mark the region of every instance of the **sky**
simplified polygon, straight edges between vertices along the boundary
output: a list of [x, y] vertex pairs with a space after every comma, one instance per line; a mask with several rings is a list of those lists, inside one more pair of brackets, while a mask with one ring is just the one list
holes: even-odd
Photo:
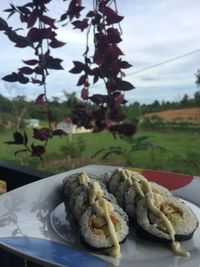
[[[119, 15], [125, 16], [121, 26], [123, 33], [122, 37], [123, 41], [118, 45], [126, 55], [122, 57], [134, 66], [126, 71], [126, 75], [125, 79], [133, 84], [136, 89], [126, 92], [125, 97], [130, 103], [137, 101], [141, 103], [151, 103], [155, 100], [178, 101], [187, 93], [191, 98], [197, 89], [195, 82], [195, 74], [200, 66], [200, 20], [199, 16], [200, 4], [200, 0], [117, 0]], [[47, 81], [47, 92], [49, 97], [59, 97], [62, 102], [63, 96], [63, 90], [69, 93], [76, 92], [78, 97], [80, 97], [81, 88], [76, 86], [79, 75], [74, 75], [67, 72], [73, 67], [72, 60], [78, 60], [82, 61], [82, 55], [85, 49], [85, 33], [82, 33], [78, 30], [72, 30], [72, 27], [66, 27], [58, 30], [58, 39], [67, 42], [65, 46], [55, 50], [51, 53], [56, 57], [60, 57], [64, 60], [62, 64], [64, 70], [51, 72]], [[32, 51], [28, 49], [15, 48], [13, 43], [10, 42], [4, 34], [0, 31], [0, 78], [16, 70], [23, 65], [21, 59], [28, 59], [33, 58]], [[6, 83], [0, 79], [0, 94], [10, 98], [20, 95], [24, 95], [29, 99], [34, 99], [42, 92], [42, 88], [34, 85], [22, 85], [18, 83]], [[60, 0], [52, 0], [51, 4], [52, 16], [59, 18], [61, 14], [65, 12], [68, 2]], [[97, 93], [105, 93], [105, 89], [102, 82], [90, 87], [90, 94]], [[0, 1], [0, 16], [6, 19], [6, 13], [1, 11], [9, 7], [9, 1]], [[21, 27], [16, 19], [12, 18], [9, 23], [15, 28]], [[12, 0], [13, 3], [21, 5], [29, 1], [19, 0]], [[82, 0], [84, 6], [89, 6], [92, 0]], [[181, 57], [189, 53], [191, 54]]]

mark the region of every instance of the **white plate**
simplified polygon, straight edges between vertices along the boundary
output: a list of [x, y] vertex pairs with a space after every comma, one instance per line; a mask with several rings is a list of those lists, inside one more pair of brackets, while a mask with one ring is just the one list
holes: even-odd
[[[161, 264], [166, 267], [199, 267], [200, 261], [200, 228], [198, 228], [191, 240], [182, 243], [182, 250], [190, 251], [191, 255], [188, 259], [174, 255], [168, 246], [143, 241], [136, 238], [132, 231], [125, 243], [121, 245], [122, 251], [122, 257], [120, 260], [99, 254], [93, 253], [87, 250], [80, 244], [78, 234], [78, 228], [70, 223], [66, 219], [66, 215], [63, 202], [62, 181], [65, 176], [75, 172], [84, 171], [100, 175], [115, 168], [110, 166], [87, 166], [82, 168], [50, 177], [6, 193], [0, 197], [0, 246], [15, 253], [31, 259], [42, 264], [49, 264], [52, 266], [66, 266], [73, 267], [77, 266], [98, 267], [118, 266], [129, 267], [135, 266], [140, 267], [157, 267]], [[195, 213], [200, 221], [200, 200], [198, 194], [200, 186], [200, 178], [196, 177], [186, 176], [170, 173], [150, 171], [142, 171], [148, 179], [153, 180], [173, 190], [175, 194], [183, 198]]]

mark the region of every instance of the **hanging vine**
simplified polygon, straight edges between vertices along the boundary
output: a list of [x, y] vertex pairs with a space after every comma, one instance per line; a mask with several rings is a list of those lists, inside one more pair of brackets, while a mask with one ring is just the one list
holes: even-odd
[[[71, 114], [71, 118], [74, 124], [93, 130], [93, 132], [99, 132], [106, 129], [115, 134], [133, 135], [136, 130], [136, 126], [129, 122], [121, 107], [127, 102], [124, 95], [126, 91], [134, 89], [133, 85], [124, 79], [125, 75], [124, 70], [132, 66], [128, 62], [122, 59], [124, 54], [118, 45], [122, 40], [122, 31], [119, 23], [124, 19], [118, 14], [116, 0], [93, 0], [93, 9], [87, 12], [85, 16], [81, 18], [81, 11], [85, 9], [80, 0], [71, 0], [66, 11], [59, 19], [65, 26], [71, 23], [75, 30], [86, 31], [86, 44], [83, 55], [83, 61], [73, 61], [73, 67], [69, 72], [80, 75], [77, 81], [77, 85], [82, 87], [81, 93], [82, 103], [73, 107]], [[62, 70], [62, 59], [53, 57], [51, 53], [53, 49], [66, 45], [57, 39], [55, 19], [47, 15], [48, 11], [47, 6], [52, 0], [33, 0], [21, 6], [16, 6], [10, 3], [10, 7], [4, 11], [8, 13], [8, 18], [14, 15], [18, 15], [21, 23], [28, 29], [23, 36], [18, 34], [20, 29], [14, 29], [2, 18], [0, 18], [0, 31], [3, 31], [10, 41], [14, 42], [16, 47], [21, 48], [31, 48], [33, 52], [34, 58], [23, 60], [24, 65], [16, 71], [2, 78], [6, 82], [18, 82], [24, 84], [30, 83], [39, 85], [44, 90], [35, 98], [35, 104], [45, 107], [48, 123], [48, 127], [44, 127], [40, 129], [33, 129], [33, 139], [42, 141], [44, 143], [37, 144], [29, 142], [26, 132], [22, 133], [17, 131], [13, 134], [14, 140], [7, 142], [9, 144], [15, 144], [24, 145], [24, 148], [15, 152], [29, 152], [32, 156], [36, 156], [41, 159], [46, 150], [49, 139], [56, 135], [61, 136], [65, 134], [62, 130], [55, 130], [52, 125], [53, 119], [53, 115], [49, 107], [46, 84], [46, 80], [50, 70]], [[105, 94], [97, 93], [90, 95], [90, 87], [100, 81], [104, 82]], [[89, 47], [89, 39], [92, 35], [93, 47]]]

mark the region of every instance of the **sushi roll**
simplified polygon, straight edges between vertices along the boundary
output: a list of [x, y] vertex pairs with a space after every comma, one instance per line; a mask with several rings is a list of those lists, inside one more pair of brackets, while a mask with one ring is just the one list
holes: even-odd
[[105, 185], [97, 180], [97, 178], [91, 175], [87, 175], [86, 173], [78, 173], [65, 178], [63, 182], [63, 189], [65, 196], [64, 204], [65, 202], [66, 211], [72, 214], [73, 221], [79, 226], [80, 232], [80, 239], [85, 246], [94, 250], [104, 250], [114, 257], [120, 257], [120, 243], [124, 241], [129, 233], [128, 220], [128, 216], [117, 203], [115, 197], [107, 191]]
[[120, 254], [120, 248], [119, 244], [125, 240], [127, 236], [129, 231], [127, 223], [123, 216], [111, 205], [105, 199], [101, 199], [98, 204], [102, 211], [105, 210], [105, 215], [100, 212], [96, 212], [94, 207], [90, 207], [85, 211], [81, 217], [80, 224], [80, 230], [83, 244], [90, 248], [94, 250], [104, 250], [108, 251], [111, 247], [109, 254], [116, 257]]
[[133, 171], [126, 169], [119, 168], [115, 170], [114, 171], [108, 179], [108, 176], [106, 175], [104, 180], [108, 189], [108, 191], [112, 193], [115, 197], [119, 205], [124, 209], [126, 209], [125, 197], [127, 192], [129, 189], [132, 183], [133, 178], [134, 179], [139, 182], [140, 181], [145, 180], [144, 176], [134, 171]]
[[[140, 195], [139, 195], [137, 190], [134, 186], [130, 186], [132, 187], [129, 187], [125, 195], [125, 202], [124, 209], [128, 215], [130, 219], [134, 220], [135, 218], [135, 212], [138, 201], [141, 199]], [[152, 192], [157, 193], [159, 193], [163, 195], [172, 196], [172, 193], [166, 188], [153, 182], [149, 182], [149, 184], [151, 187]]]
[[147, 240], [158, 241], [166, 243], [171, 243], [172, 248], [174, 252], [178, 255], [187, 256], [188, 254], [179, 250], [177, 246], [177, 241], [183, 241], [191, 239], [195, 231], [198, 227], [199, 223], [197, 217], [193, 212], [185, 203], [181, 201], [177, 198], [173, 196], [162, 195], [157, 193], [148, 193], [146, 197], [140, 200], [137, 205], [136, 210], [136, 217], [137, 223], [136, 230], [136, 234], [140, 237]]
[[118, 203], [126, 212], [133, 224], [136, 231], [137, 236], [147, 240], [158, 241], [169, 243], [171, 243], [171, 247], [175, 254], [182, 256], [188, 256], [190, 253], [181, 251], [179, 241], [184, 241], [190, 239], [193, 235], [199, 224], [198, 220], [196, 216], [189, 207], [177, 198], [167, 189], [153, 182], [149, 182], [144, 176], [134, 171], [119, 168], [115, 170], [110, 176], [106, 175], [105, 181], [109, 191], [114, 194]]

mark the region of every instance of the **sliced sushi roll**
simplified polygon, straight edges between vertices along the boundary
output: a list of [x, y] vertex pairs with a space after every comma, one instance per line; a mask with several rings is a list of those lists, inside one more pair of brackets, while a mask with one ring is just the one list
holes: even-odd
[[[131, 219], [135, 219], [135, 214], [136, 206], [138, 202], [141, 198], [141, 197], [138, 193], [137, 189], [133, 186], [130, 186], [125, 195], [125, 201], [124, 208], [126, 212], [130, 218]], [[151, 187], [152, 192], [157, 193], [164, 194], [162, 195], [172, 196], [172, 193], [166, 188], [153, 182], [149, 182], [149, 184]]]
[[74, 174], [64, 179], [63, 184], [65, 199], [65, 205], [67, 212], [70, 212], [72, 218], [79, 227], [80, 229], [81, 239], [86, 246], [98, 250], [109, 249], [110, 256], [119, 257], [120, 253], [120, 244], [127, 236], [129, 231], [128, 224], [128, 216], [117, 203], [115, 197], [107, 191], [105, 185], [85, 173], [77, 173], [79, 174]]
[[91, 180], [97, 181], [101, 186], [102, 188], [106, 188], [105, 184], [99, 180], [98, 181], [98, 177], [93, 174], [87, 174], [84, 172], [79, 172], [81, 173], [76, 173], [71, 175], [64, 178], [63, 183], [63, 190], [66, 196], [71, 196], [72, 193], [74, 193], [74, 190], [85, 182], [89, 182]]
[[[100, 212], [96, 212], [94, 207], [89, 207], [83, 214], [80, 221], [80, 230], [83, 244], [88, 247], [95, 250], [107, 250], [112, 248], [111, 253], [112, 256], [116, 256], [119, 252], [120, 249], [119, 244], [123, 242], [126, 238], [129, 232], [129, 229], [125, 219], [123, 217], [113, 206], [108, 205], [106, 217]], [[100, 205], [104, 209], [103, 204], [107, 202], [104, 199], [99, 201]], [[106, 205], [110, 203], [108, 203], [108, 201]]]
[[[74, 216], [74, 218], [77, 222], [80, 220], [81, 216], [85, 211], [87, 208], [91, 206], [90, 202], [90, 198], [88, 194], [88, 191], [83, 191], [76, 195], [75, 195], [73, 203], [73, 206], [70, 206], [71, 209]], [[117, 208], [118, 206], [119, 212], [120, 212], [125, 214], [126, 213], [121, 211], [123, 210], [117, 205], [116, 200], [113, 195], [104, 190], [103, 193], [103, 198], [104, 198], [108, 201], [114, 205], [116, 204]], [[127, 220], [128, 219], [127, 214], [126, 216], [126, 218], [124, 214], [124, 216]]]
[[118, 203], [121, 207], [125, 209], [126, 207], [125, 198], [126, 194], [130, 187], [132, 183], [132, 180], [130, 179], [134, 179], [138, 181], [145, 180], [145, 177], [138, 173], [127, 169], [117, 168], [111, 175], [109, 179], [106, 175], [105, 180], [107, 185], [108, 191], [112, 193], [116, 198]]
[[159, 241], [167, 243], [171, 242], [172, 248], [176, 254], [184, 256], [188, 256], [182, 252], [181, 252], [177, 246], [177, 241], [184, 241], [190, 239], [193, 235], [198, 226], [198, 220], [196, 216], [190, 208], [186, 204], [182, 202], [178, 199], [172, 196], [163, 195], [156, 193], [150, 193], [144, 198], [139, 201], [136, 208], [136, 219], [137, 223], [136, 230], [136, 234], [141, 238], [154, 241]]
[[124, 208], [135, 227], [136, 223], [136, 234], [146, 240], [159, 241], [170, 243], [171, 241], [171, 246], [175, 254], [182, 256], [188, 256], [189, 252], [182, 252], [180, 249], [180, 245], [178, 241], [182, 241], [190, 239], [193, 235], [198, 226], [198, 219], [189, 207], [177, 198], [173, 196], [169, 190], [153, 182], [149, 182], [142, 174], [125, 169], [117, 169], [112, 173], [110, 177], [106, 176], [105, 180], [109, 191], [114, 194], [119, 205]]

